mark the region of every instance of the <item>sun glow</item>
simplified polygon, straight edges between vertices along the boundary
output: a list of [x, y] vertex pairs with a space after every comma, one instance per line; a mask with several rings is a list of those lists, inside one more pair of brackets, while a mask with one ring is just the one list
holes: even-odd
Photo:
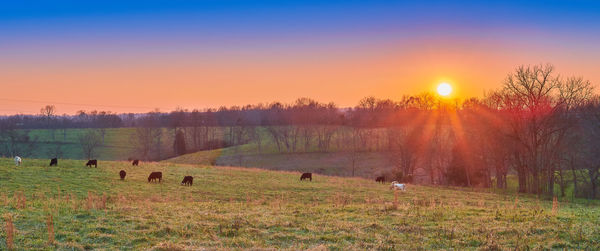
[[437, 88], [437, 91], [439, 95], [444, 96], [449, 96], [452, 92], [452, 87], [447, 83], [440, 83]]

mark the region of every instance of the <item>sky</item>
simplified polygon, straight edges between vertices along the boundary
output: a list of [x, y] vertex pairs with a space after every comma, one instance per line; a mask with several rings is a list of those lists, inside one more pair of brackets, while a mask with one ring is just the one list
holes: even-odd
[[486, 92], [500, 87], [507, 74], [520, 65], [551, 63], [562, 76], [582, 76], [596, 85], [600, 83], [600, 1], [352, 1], [314, 1], [308, 0], [246, 1], [155, 1], [7, 1], [0, 4], [0, 114], [36, 114], [43, 105], [54, 104], [59, 114], [72, 114], [79, 110], [106, 110], [116, 112], [146, 112], [156, 109], [167, 112], [179, 108], [189, 109], [276, 102], [290, 103], [300, 97], [309, 97], [322, 102], [333, 102], [342, 107], [354, 106], [365, 96], [399, 99], [403, 96], [435, 90], [437, 83], [448, 82], [453, 86], [455, 97], [480, 97]]

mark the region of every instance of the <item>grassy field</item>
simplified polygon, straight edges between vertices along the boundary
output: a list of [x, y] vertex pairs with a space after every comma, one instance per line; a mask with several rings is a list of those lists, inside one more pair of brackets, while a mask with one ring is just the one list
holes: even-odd
[[[394, 193], [385, 185], [358, 178], [344, 178], [316, 175], [312, 182], [299, 182], [299, 173], [224, 167], [202, 167], [169, 163], [143, 163], [138, 167], [131, 167], [129, 163], [101, 161], [98, 168], [86, 168], [80, 160], [59, 160], [59, 167], [47, 167], [47, 160], [25, 159], [22, 167], [15, 167], [11, 159], [0, 159], [0, 214], [2, 218], [0, 237], [0, 250], [6, 250], [7, 223], [10, 218], [14, 226], [14, 247], [19, 250], [33, 249], [60, 250], [107, 249], [137, 250], [141, 249], [180, 250], [252, 248], [336, 250], [458, 249], [567, 248], [600, 249], [600, 209], [597, 201], [560, 202], [554, 211], [552, 202], [523, 195], [487, 193], [461, 189], [420, 186], [409, 186], [406, 192], [399, 192], [395, 203]], [[150, 171], [163, 171], [164, 177], [163, 184], [149, 184], [146, 179]], [[47, 218], [53, 216], [54, 242], [48, 244]], [[195, 176], [194, 186], [186, 187], [179, 185], [184, 175]], [[117, 172], [123, 168], [128, 173], [125, 181], [119, 180]]]
[[[29, 131], [29, 135], [32, 139], [36, 139], [35, 149], [30, 154], [23, 156], [29, 158], [49, 158], [57, 156], [70, 159], [84, 159], [85, 156], [79, 143], [78, 137], [89, 129], [67, 129], [66, 131], [60, 130], [36, 129]], [[121, 160], [129, 158], [134, 150], [131, 141], [131, 135], [135, 130], [131, 128], [107, 128], [103, 144], [97, 150], [93, 157], [104, 160]], [[57, 147], [61, 153], [57, 155]]]
[[[54, 130], [46, 129], [38, 129], [28, 130], [28, 134], [32, 139], [36, 139], [36, 147], [34, 151], [25, 157], [32, 158], [50, 158], [55, 156], [56, 148], [59, 147], [62, 153], [59, 157], [70, 159], [82, 159], [85, 157], [80, 147], [78, 137], [87, 131], [96, 129], [72, 129], [58, 129]], [[132, 143], [132, 136], [135, 132], [135, 128], [106, 128], [105, 133], [104, 142], [95, 154], [97, 159], [110, 160], [123, 160], [134, 155], [134, 147]], [[247, 144], [231, 148], [222, 153], [239, 155], [272, 154], [280, 154], [272, 137], [265, 128], [258, 128], [257, 132], [262, 140], [260, 150], [256, 141], [251, 141]], [[161, 143], [163, 152], [169, 152], [173, 150], [174, 133], [173, 128], [163, 128]], [[332, 139], [329, 152], [339, 152], [344, 145], [341, 139], [341, 133], [347, 133], [348, 129], [344, 127], [338, 127]], [[369, 132], [373, 135], [378, 135], [378, 137], [373, 136], [368, 139], [372, 141], [377, 141], [379, 146], [383, 147], [385, 139], [385, 129], [370, 129]], [[225, 127], [216, 127], [214, 130], [215, 137], [219, 139], [227, 138], [229, 130]], [[311, 153], [319, 152], [316, 141], [312, 141], [307, 152]], [[299, 139], [297, 146], [296, 152], [305, 152], [303, 140]], [[192, 141], [187, 134], [187, 145], [190, 150]], [[192, 130], [188, 128], [188, 133]], [[371, 141], [371, 145], [376, 144]]]
[[[320, 152], [313, 146], [309, 152], [282, 153], [278, 152], [271, 136], [263, 129], [259, 130], [263, 140], [260, 152], [255, 141], [247, 144], [219, 149], [195, 152], [165, 160], [165, 162], [184, 164], [234, 166], [256, 167], [273, 170], [314, 172], [327, 175], [348, 176], [352, 175], [352, 162], [351, 153], [336, 150], [339, 142], [333, 140], [331, 152]], [[77, 137], [89, 129], [77, 129], [57, 130], [37, 129], [28, 131], [30, 136], [37, 139], [36, 147], [32, 153], [21, 157], [45, 159], [54, 157], [58, 146], [60, 150], [59, 158], [74, 159], [85, 159]], [[135, 130], [134, 128], [107, 128], [103, 145], [99, 147], [94, 156], [101, 160], [125, 160], [131, 157], [136, 158], [135, 150], [131, 140]], [[388, 170], [392, 167], [387, 157], [379, 152], [363, 152], [357, 154], [355, 169], [355, 176], [372, 177]], [[172, 132], [165, 128], [163, 132], [163, 154], [172, 151]]]
[[165, 160], [164, 162], [183, 164], [190, 164], [207, 165], [214, 164], [222, 166], [240, 166], [261, 168], [271, 170], [313, 172], [326, 175], [345, 176], [352, 176], [352, 154], [356, 154], [355, 171], [355, 176], [371, 178], [386, 172], [389, 172], [393, 167], [384, 153], [376, 152], [361, 152], [357, 153], [343, 152], [334, 152], [282, 153], [255, 154], [235, 148], [242, 148], [245, 146], [236, 146], [222, 149], [203, 151], [182, 155], [177, 157]]

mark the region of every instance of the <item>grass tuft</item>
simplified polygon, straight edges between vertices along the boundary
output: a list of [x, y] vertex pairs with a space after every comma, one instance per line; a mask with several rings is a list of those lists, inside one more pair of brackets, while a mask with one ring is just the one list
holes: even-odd
[[46, 222], [48, 234], [48, 245], [53, 245], [55, 236], [54, 229], [53, 216], [50, 214], [49, 214]]
[[6, 243], [6, 248], [9, 250], [13, 250], [14, 248], [14, 235], [15, 233], [13, 221], [13, 216], [10, 214], [6, 214], [5, 217], [6, 225], [5, 223]]

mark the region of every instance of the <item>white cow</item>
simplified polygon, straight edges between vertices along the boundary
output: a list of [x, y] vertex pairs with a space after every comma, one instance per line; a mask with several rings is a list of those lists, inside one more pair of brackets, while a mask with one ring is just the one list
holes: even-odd
[[22, 160], [19, 156], [15, 156], [14, 161], [15, 161], [15, 165], [17, 166], [21, 166], [20, 165], [22, 161]]
[[399, 190], [405, 191], [406, 185], [402, 183], [396, 182], [398, 181], [393, 181], [391, 184], [390, 189]]

